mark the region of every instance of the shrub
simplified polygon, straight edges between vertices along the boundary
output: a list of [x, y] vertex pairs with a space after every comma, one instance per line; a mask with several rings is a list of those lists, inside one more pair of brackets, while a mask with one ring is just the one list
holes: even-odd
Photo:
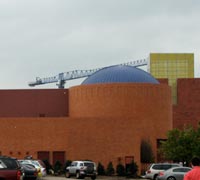
[[116, 172], [118, 176], [124, 176], [125, 174], [125, 167], [120, 163], [119, 163], [116, 168]]
[[99, 162], [97, 168], [98, 175], [105, 175], [105, 170], [103, 165]]
[[126, 172], [127, 176], [130, 177], [137, 177], [138, 168], [137, 164], [133, 161], [131, 163], [127, 165]]
[[72, 161], [71, 160], [67, 160], [64, 165], [63, 170], [65, 172], [67, 167], [71, 165]]
[[56, 163], [54, 165], [54, 171], [55, 175], [58, 175], [62, 173], [62, 165], [60, 161], [56, 161]]
[[115, 173], [115, 170], [114, 170], [112, 162], [109, 162], [106, 170], [106, 175], [111, 176]]
[[65, 162], [64, 169], [71, 165], [72, 161], [70, 160], [68, 160]]
[[44, 162], [44, 163], [46, 167], [47, 174], [52, 174], [52, 171], [53, 167], [52, 166], [47, 159], [42, 161]]

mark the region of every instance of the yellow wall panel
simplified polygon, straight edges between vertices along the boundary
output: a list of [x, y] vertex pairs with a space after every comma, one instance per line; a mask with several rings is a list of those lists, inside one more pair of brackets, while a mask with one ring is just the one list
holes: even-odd
[[150, 53], [150, 73], [156, 78], [168, 78], [169, 85], [173, 86], [172, 87], [172, 95], [173, 101], [176, 105], [177, 98], [176, 96], [177, 88], [177, 79], [180, 78], [194, 78], [194, 54], [192, 53]]

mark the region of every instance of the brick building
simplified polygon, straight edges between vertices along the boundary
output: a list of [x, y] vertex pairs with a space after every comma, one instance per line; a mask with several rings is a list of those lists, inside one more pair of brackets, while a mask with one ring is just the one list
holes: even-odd
[[166, 132], [171, 129], [173, 124], [172, 117], [173, 116], [172, 109], [171, 90], [165, 80], [159, 82], [149, 74], [133, 67], [125, 66], [112, 66], [114, 67], [105, 68], [97, 72], [84, 81], [81, 85], [72, 87], [68, 89], [21, 90], [0, 90], [0, 130], [1, 134], [0, 139], [0, 153], [4, 155], [14, 156], [20, 159], [32, 154], [33, 158], [48, 159], [52, 164], [59, 159], [63, 164], [66, 160], [89, 159], [102, 163], [106, 166], [110, 160], [115, 166], [120, 158], [124, 163], [133, 158], [139, 166], [141, 162], [140, 155], [140, 148], [142, 140], [147, 140], [151, 143], [153, 151], [156, 155], [158, 140], [166, 138]]

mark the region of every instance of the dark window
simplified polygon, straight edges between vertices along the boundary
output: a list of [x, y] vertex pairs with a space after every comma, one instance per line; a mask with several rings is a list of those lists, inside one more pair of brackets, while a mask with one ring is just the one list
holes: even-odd
[[184, 172], [182, 168], [176, 168], [172, 170], [174, 171], [172, 172]]
[[63, 166], [65, 162], [65, 152], [63, 151], [54, 151], [53, 154], [53, 164], [55, 164], [58, 160]]
[[37, 155], [38, 159], [43, 160], [43, 161], [46, 160], [50, 161], [50, 152], [48, 151], [41, 151], [37, 152]]

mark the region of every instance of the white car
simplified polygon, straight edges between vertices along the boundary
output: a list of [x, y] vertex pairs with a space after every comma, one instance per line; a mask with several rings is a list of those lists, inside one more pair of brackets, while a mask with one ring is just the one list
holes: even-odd
[[173, 167], [175, 168], [171, 168], [163, 172], [160, 172], [158, 176], [157, 175], [157, 180], [183, 180], [185, 174], [193, 168], [187, 167]]
[[149, 179], [156, 180], [156, 179], [160, 172], [162, 172], [169, 169], [173, 167], [182, 167], [182, 165], [177, 163], [155, 163], [151, 164], [145, 174], [144, 178]]
[[41, 172], [43, 177], [47, 175], [46, 168], [45, 164], [40, 160], [33, 160], [32, 163], [39, 166], [41, 168]]
[[77, 179], [87, 177], [91, 177], [92, 180], [95, 180], [97, 175], [97, 171], [96, 164], [94, 162], [90, 161], [73, 161], [70, 166], [67, 167], [66, 170], [65, 176], [68, 178], [70, 178], [70, 176], [76, 176]]

